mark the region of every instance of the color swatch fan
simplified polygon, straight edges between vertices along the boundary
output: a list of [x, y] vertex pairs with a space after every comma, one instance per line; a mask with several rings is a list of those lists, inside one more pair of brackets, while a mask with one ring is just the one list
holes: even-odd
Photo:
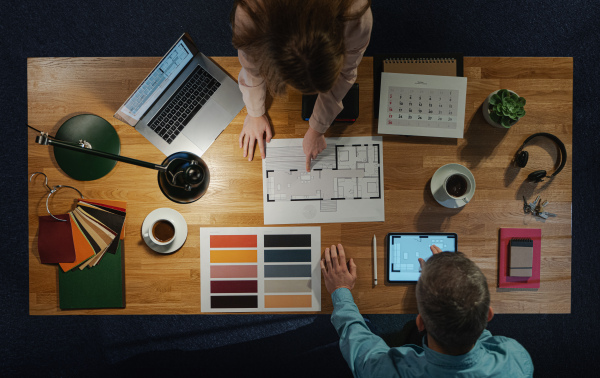
[[80, 199], [75, 210], [68, 214], [76, 257], [75, 261], [70, 263], [61, 263], [59, 273], [59, 303], [61, 309], [105, 308], [124, 307], [125, 303], [123, 288], [123, 280], [122, 253], [124, 234], [124, 225], [126, 214], [126, 202], [120, 201]]

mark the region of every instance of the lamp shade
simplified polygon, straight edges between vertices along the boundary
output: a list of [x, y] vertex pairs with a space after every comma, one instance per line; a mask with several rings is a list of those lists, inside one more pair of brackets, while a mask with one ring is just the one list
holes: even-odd
[[[120, 140], [118, 135], [113, 126], [103, 118], [92, 114], [81, 114], [70, 118], [62, 124], [56, 134], [56, 139], [67, 142], [78, 143], [81, 139], [88, 143], [88, 148], [116, 155], [120, 154]], [[95, 180], [103, 177], [111, 171], [116, 165], [116, 161], [92, 155], [77, 151], [59, 148], [54, 150], [54, 155], [58, 165], [66, 174], [76, 180], [85, 181]]]
[[188, 152], [179, 152], [171, 155], [163, 161], [162, 165], [168, 168], [158, 173], [158, 183], [160, 188], [164, 195], [172, 201], [179, 203], [190, 203], [195, 201], [202, 197], [207, 191], [210, 180], [210, 175], [208, 167], [202, 159], [196, 155]]

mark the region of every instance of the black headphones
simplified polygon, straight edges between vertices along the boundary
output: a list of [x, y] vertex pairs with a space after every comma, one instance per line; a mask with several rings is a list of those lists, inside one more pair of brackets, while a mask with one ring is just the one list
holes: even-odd
[[525, 167], [528, 161], [529, 153], [523, 149], [528, 142], [534, 138], [539, 136], [543, 136], [553, 140], [560, 150], [560, 165], [552, 175], [548, 176], [545, 170], [534, 171], [528, 175], [528, 179], [536, 183], [544, 181], [544, 178], [551, 178], [557, 175], [565, 166], [567, 159], [567, 152], [565, 146], [561, 140], [552, 134], [546, 133], [537, 133], [530, 136], [526, 139], [518, 150], [515, 156], [515, 164], [521, 168]]

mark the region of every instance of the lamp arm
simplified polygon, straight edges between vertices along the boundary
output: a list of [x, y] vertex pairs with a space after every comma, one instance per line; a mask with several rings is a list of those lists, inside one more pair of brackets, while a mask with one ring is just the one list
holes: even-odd
[[78, 145], [63, 141], [50, 139], [47, 133], [42, 132], [41, 135], [36, 137], [36, 143], [43, 145], [50, 145], [57, 147], [68, 149], [101, 157], [122, 162], [147, 168], [157, 170], [163, 172], [167, 172], [167, 166], [160, 165], [147, 162], [131, 158], [95, 150], [82, 147]]

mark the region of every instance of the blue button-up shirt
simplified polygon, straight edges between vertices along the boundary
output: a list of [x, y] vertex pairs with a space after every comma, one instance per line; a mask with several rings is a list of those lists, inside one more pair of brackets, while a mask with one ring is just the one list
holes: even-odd
[[523, 377], [533, 377], [533, 364], [528, 352], [515, 340], [500, 336], [492, 336], [488, 330], [484, 330], [472, 350], [463, 355], [457, 356], [446, 355], [432, 350], [425, 345], [421, 347], [414, 345], [390, 348], [381, 338], [370, 331], [354, 302], [352, 295], [348, 289], [339, 288], [332, 295], [334, 309], [331, 320], [340, 337], [340, 349], [355, 377]]

